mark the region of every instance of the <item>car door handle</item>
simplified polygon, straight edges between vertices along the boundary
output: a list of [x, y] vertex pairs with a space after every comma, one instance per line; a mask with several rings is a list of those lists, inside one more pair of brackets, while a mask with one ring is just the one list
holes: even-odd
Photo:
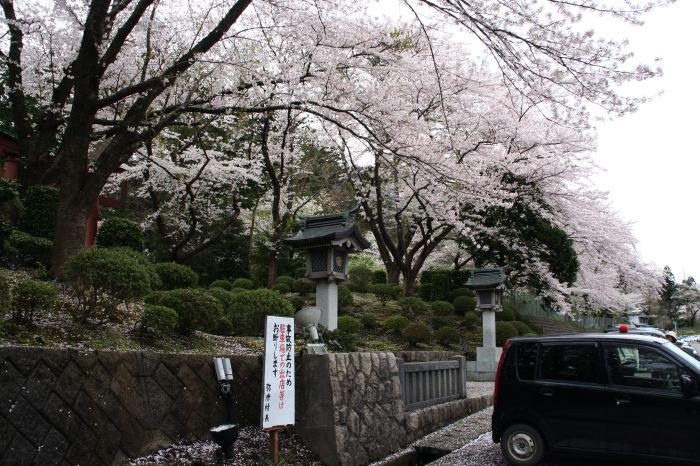
[[616, 398], [616, 404], [617, 406], [626, 405], [631, 403], [631, 400], [627, 398]]
[[540, 394], [546, 397], [553, 397], [554, 394], [552, 389], [546, 388], [544, 388], [540, 390]]

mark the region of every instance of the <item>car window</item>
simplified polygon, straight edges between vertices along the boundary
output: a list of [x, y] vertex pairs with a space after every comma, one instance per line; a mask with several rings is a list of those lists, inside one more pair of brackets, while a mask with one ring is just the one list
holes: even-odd
[[655, 349], [639, 345], [625, 344], [606, 345], [604, 353], [608, 375], [611, 384], [615, 385], [673, 392], [681, 392], [678, 366], [667, 357]]
[[577, 345], [565, 344], [559, 345], [549, 345], [543, 346], [540, 358], [540, 378], [546, 380], [580, 382], [591, 383], [599, 383], [600, 379], [599, 375], [600, 373], [599, 358], [596, 346], [593, 344], [579, 344]]
[[517, 375], [520, 380], [533, 380], [535, 376], [536, 362], [537, 358], [538, 346], [536, 343], [520, 343], [517, 348], [517, 355], [516, 359]]

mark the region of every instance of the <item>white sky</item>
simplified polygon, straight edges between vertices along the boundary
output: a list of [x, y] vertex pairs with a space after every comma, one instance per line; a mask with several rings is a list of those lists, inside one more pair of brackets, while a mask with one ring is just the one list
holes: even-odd
[[[628, 38], [635, 56], [633, 60], [651, 64], [655, 58], [661, 58], [664, 75], [654, 80], [625, 86], [631, 93], [657, 97], [634, 114], [598, 125], [598, 148], [594, 158], [604, 172], [594, 178], [595, 185], [608, 192], [611, 202], [622, 218], [632, 223], [638, 242], [638, 249], [644, 261], [655, 264], [660, 268], [669, 264], [678, 281], [690, 275], [700, 279], [700, 210], [697, 206], [700, 184], [700, 150], [694, 140], [696, 134], [700, 135], [700, 119], [696, 116], [700, 109], [700, 91], [697, 83], [700, 76], [700, 42], [697, 35], [697, 22], [700, 18], [700, 0], [678, 0], [676, 4], [656, 10], [645, 16], [645, 25], [627, 27], [619, 22], [601, 21], [596, 18], [582, 27], [595, 30], [605, 37]], [[398, 1], [383, 0], [375, 5], [379, 15], [412, 17], [410, 11]]]
[[700, 150], [694, 139], [699, 133], [697, 113], [700, 108], [700, 93], [697, 89], [697, 82], [700, 75], [700, 56], [696, 25], [700, 15], [700, 0], [681, 0], [676, 4], [653, 12], [647, 16], [645, 25], [625, 31], [637, 58], [644, 59], [662, 58], [663, 76], [639, 87], [649, 95], [663, 89], [662, 94], [631, 115], [598, 126], [599, 139], [596, 162], [607, 171], [595, 178], [596, 185], [610, 192], [610, 199], [623, 218], [634, 222], [634, 231], [639, 241], [638, 248], [644, 259], [661, 267], [668, 264], [678, 280], [690, 275], [700, 277], [700, 249], [697, 244], [700, 234], [700, 212], [697, 206], [700, 182]]

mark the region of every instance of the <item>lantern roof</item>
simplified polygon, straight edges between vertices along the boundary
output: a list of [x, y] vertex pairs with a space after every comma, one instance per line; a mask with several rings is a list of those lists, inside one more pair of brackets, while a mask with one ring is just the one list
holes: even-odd
[[473, 289], [483, 289], [498, 288], [503, 289], [506, 285], [506, 275], [503, 267], [492, 268], [472, 269], [470, 277], [464, 285], [466, 288]]
[[308, 248], [335, 245], [344, 245], [350, 249], [361, 250], [367, 249], [370, 245], [369, 241], [362, 236], [358, 226], [351, 218], [351, 214], [359, 210], [356, 208], [351, 210], [342, 212], [317, 216], [304, 217], [304, 226], [293, 236], [284, 240], [285, 243], [294, 248]]

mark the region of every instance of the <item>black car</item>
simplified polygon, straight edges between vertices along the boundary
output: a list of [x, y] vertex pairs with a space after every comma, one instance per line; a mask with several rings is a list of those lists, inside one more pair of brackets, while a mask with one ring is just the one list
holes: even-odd
[[492, 426], [493, 441], [500, 442], [503, 455], [510, 464], [525, 466], [538, 464], [546, 453], [575, 453], [612, 459], [635, 460], [644, 459], [658, 461], [700, 464], [700, 363], [672, 343], [655, 337], [619, 334], [571, 335], [511, 338], [504, 346], [496, 377]]

